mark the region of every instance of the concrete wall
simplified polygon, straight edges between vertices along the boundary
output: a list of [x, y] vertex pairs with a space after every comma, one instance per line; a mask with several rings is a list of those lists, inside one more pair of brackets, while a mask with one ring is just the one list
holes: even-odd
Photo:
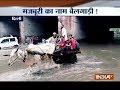
[[19, 36], [19, 23], [15, 21], [13, 21], [12, 22], [11, 17], [0, 17], [0, 37], [2, 37], [7, 35], [7, 36], [11, 34], [12, 35]]
[[79, 17], [75, 17], [75, 19], [71, 21], [74, 23], [75, 30], [74, 28], [73, 34], [76, 38], [77, 39], [84, 39], [86, 37], [83, 31], [84, 31], [82, 28], [82, 23], [81, 25], [82, 21], [79, 19], [77, 18]]
[[[57, 26], [58, 28], [57, 22], [57, 20], [58, 22], [57, 17], [36, 17], [32, 16], [34, 17], [24, 17], [24, 21], [23, 21], [24, 23], [25, 35], [29, 36], [36, 35], [36, 36], [39, 35], [52, 35], [52, 34], [55, 30], [56, 32], [58, 31]], [[3, 36], [11, 34], [14, 35], [20, 35], [20, 29], [19, 22], [17, 21], [12, 21], [11, 17], [7, 17], [9, 16], [5, 17], [5, 16], [3, 17], [0, 16], [0, 35]]]
[[[25, 30], [25, 34], [26, 36], [30, 36], [34, 35], [32, 36], [37, 35], [42, 35], [43, 34], [43, 30], [39, 23], [37, 23], [33, 21], [28, 17], [24, 17], [24, 22]], [[42, 33], [39, 33], [40, 32]]]
[[35, 36], [33, 35], [38, 36], [51, 36], [53, 32], [57, 32], [58, 31], [58, 27], [57, 22], [57, 20], [58, 22], [57, 17], [24, 17], [25, 32], [25, 35], [28, 36]]
[[[57, 21], [57, 17], [25, 17], [23, 18], [24, 22], [23, 20], [24, 24], [24, 32], [25, 34], [23, 35], [28, 36], [44, 36], [44, 35], [48, 36], [52, 35], [53, 32], [57, 32], [58, 31], [58, 27], [60, 26], [57, 25], [58, 19]], [[68, 16], [64, 17], [66, 16], [61, 16], [63, 17], [58, 17], [61, 19], [62, 23], [65, 27], [67, 30], [68, 34], [73, 34], [73, 35], [76, 39], [80, 39], [84, 38], [83, 33], [80, 26], [81, 25], [80, 22], [77, 17]], [[16, 35], [20, 36], [21, 32], [20, 34], [20, 29], [19, 22], [17, 21], [13, 21], [12, 22], [11, 17], [0, 17], [1, 18], [3, 19], [0, 19], [0, 36], [11, 35], [9, 34]]]
[[79, 40], [84, 38], [85, 37], [83, 32], [82, 31], [81, 26], [80, 28], [81, 24], [79, 19], [78, 21], [78, 18], [74, 16], [60, 16], [59, 18], [62, 23], [67, 30], [68, 35], [69, 34], [72, 34], [75, 38], [75, 39]]

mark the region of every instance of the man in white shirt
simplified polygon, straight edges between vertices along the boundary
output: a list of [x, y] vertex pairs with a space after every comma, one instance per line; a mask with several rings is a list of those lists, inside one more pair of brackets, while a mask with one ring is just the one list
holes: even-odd
[[58, 31], [61, 31], [62, 24], [59, 20], [58, 23]]
[[62, 24], [61, 31], [61, 35], [64, 36], [65, 40], [68, 40], [67, 34], [67, 30], [65, 29], [63, 25]]
[[50, 43], [56, 44], [57, 37], [57, 33], [53, 32], [53, 36], [46, 40], [49, 44]]

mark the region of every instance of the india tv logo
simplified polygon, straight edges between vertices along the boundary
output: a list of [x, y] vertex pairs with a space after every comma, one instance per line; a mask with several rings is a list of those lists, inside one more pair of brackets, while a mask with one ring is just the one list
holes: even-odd
[[114, 74], [95, 74], [94, 77], [95, 80], [114, 80]]

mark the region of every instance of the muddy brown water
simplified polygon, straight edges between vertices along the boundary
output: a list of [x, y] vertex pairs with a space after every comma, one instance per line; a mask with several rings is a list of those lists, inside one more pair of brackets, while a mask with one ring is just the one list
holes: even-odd
[[[95, 81], [94, 79], [94, 75], [98, 73], [107, 74], [114, 74], [114, 81], [120, 81], [120, 54], [119, 56], [120, 49], [120, 45], [93, 45], [81, 44], [81, 48], [82, 54], [77, 54], [78, 62], [76, 64], [66, 65], [61, 65], [61, 68], [59, 69], [56, 68], [50, 69], [37, 70], [36, 72], [32, 73], [32, 77], [31, 75], [29, 79], [24, 78], [24, 80], [33, 81]], [[11, 51], [11, 49], [8, 50], [0, 50], [0, 75], [9, 72], [9, 76], [10, 75], [14, 74], [12, 73], [14, 70], [14, 73], [18, 73], [21, 71], [19, 70], [25, 69], [28, 67], [20, 61], [16, 62], [13, 66], [9, 67], [7, 64], [9, 56], [2, 56], [5, 54], [9, 54]], [[10, 77], [11, 79], [9, 80], [12, 80], [12, 76]], [[21, 79], [15, 79], [19, 81]], [[2, 81], [1, 77], [0, 78]]]

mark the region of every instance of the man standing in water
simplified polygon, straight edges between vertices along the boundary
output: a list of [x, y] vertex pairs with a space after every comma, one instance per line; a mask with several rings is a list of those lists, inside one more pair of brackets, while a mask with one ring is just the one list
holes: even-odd
[[62, 22], [62, 19], [61, 21], [59, 17], [58, 20], [58, 32], [59, 36], [63, 36], [65, 38], [65, 42], [68, 38], [67, 35], [67, 31]]
[[65, 41], [68, 40], [67, 34], [67, 30], [65, 28], [63, 24], [61, 27], [61, 37], [62, 35], [65, 39]]

